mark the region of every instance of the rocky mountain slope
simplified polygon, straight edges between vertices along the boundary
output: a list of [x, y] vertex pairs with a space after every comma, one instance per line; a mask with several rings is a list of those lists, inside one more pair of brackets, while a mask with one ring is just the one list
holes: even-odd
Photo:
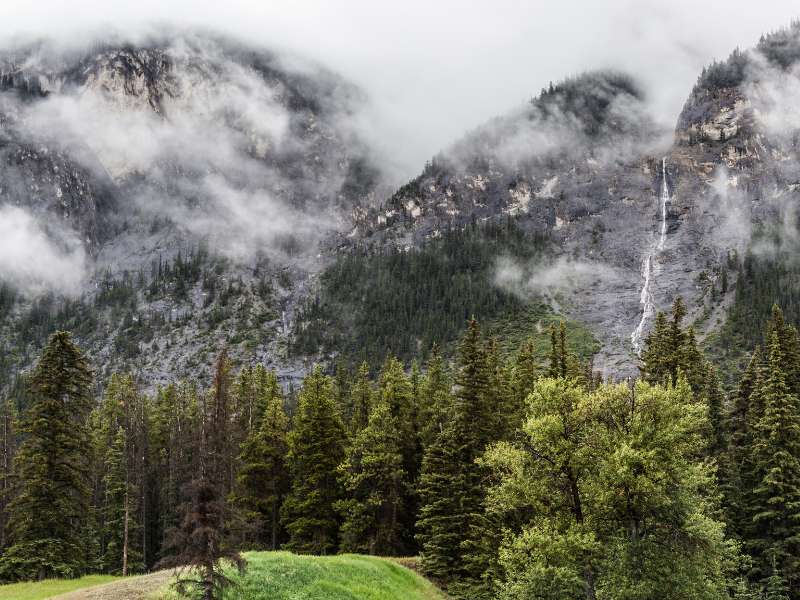
[[633, 80], [616, 73], [590, 73], [546, 90], [522, 110], [478, 129], [428, 164], [421, 174], [380, 206], [360, 213], [356, 228], [342, 245], [414, 247], [439, 236], [443, 228], [512, 217], [524, 228], [538, 232], [553, 241], [552, 259], [534, 265], [499, 259], [495, 268], [495, 283], [531, 300], [544, 299], [569, 317], [588, 324], [604, 345], [594, 364], [610, 374], [627, 374], [658, 309], [665, 311], [679, 294], [686, 300], [701, 337], [722, 324], [733, 293], [736, 262], [749, 249], [768, 254], [772, 249], [752, 236], [765, 225], [781, 223], [785, 231], [781, 244], [795, 238], [798, 181], [797, 140], [798, 55], [800, 26], [796, 25], [764, 37], [754, 50], [734, 53], [727, 61], [713, 65], [703, 72], [678, 118], [674, 132], [659, 132], [648, 118], [644, 99]]
[[74, 327], [99, 360], [139, 369], [152, 380], [200, 367], [230, 338], [250, 336], [249, 352], [279, 357], [285, 318], [309, 273], [317, 270], [317, 245], [344, 222], [351, 205], [368, 203], [380, 176], [351, 120], [363, 99], [359, 90], [322, 68], [204, 32], [160, 31], [136, 42], [113, 40], [69, 48], [43, 42], [24, 44], [0, 53], [0, 209], [35, 220], [37, 233], [68, 259], [75, 274], [69, 290], [49, 282], [60, 280], [33, 256], [26, 257], [51, 293], [28, 277], [28, 270], [12, 268], [5, 295], [14, 287], [18, 300], [2, 319], [6, 363], [22, 365], [49, 328]]
[[[710, 66], [701, 74], [672, 131], [661, 131], [649, 116], [647, 99], [633, 78], [616, 72], [589, 73], [552, 86], [519, 110], [481, 126], [429, 162], [418, 177], [392, 194], [383, 194], [379, 169], [352, 122], [362, 100], [359, 91], [325, 70], [203, 32], [157, 34], [136, 42], [109, 41], [78, 49], [37, 42], [0, 53], [0, 217], [8, 219], [12, 208], [34, 219], [38, 230], [76, 269], [74, 288], [45, 293], [17, 269], [0, 288], [0, 331], [7, 373], [25, 366], [49, 330], [72, 327], [103, 369], [134, 368], [151, 384], [207, 368], [217, 350], [227, 343], [239, 359], [265, 361], [289, 380], [299, 377], [311, 361], [337, 351], [313, 338], [296, 347], [295, 339], [309, 327], [305, 316], [325, 302], [334, 273], [370, 278], [382, 268], [342, 268], [343, 256], [367, 263], [383, 256], [395, 270], [428, 269], [442, 246], [459, 255], [439, 260], [440, 290], [493, 288], [502, 307], [543, 306], [589, 328], [602, 345], [594, 364], [609, 374], [628, 375], [657, 310], [665, 310], [678, 294], [686, 300], [700, 337], [722, 325], [736, 290], [736, 272], [746, 251], [768, 256], [793, 248], [800, 173], [797, 161], [800, 27], [796, 24], [763, 38], [756, 48]], [[490, 306], [494, 296], [485, 295], [475, 304], [411, 298], [402, 318], [411, 318], [421, 301], [436, 308], [427, 318], [459, 321], [475, 306]], [[316, 312], [317, 328], [347, 330], [346, 317], [366, 308], [364, 295]], [[451, 232], [494, 225], [491, 250], [478, 250], [473, 234], [454, 238]], [[496, 239], [502, 224], [514, 224], [508, 241]], [[417, 262], [391, 258], [393, 251], [421, 257]], [[391, 308], [374, 305], [384, 319], [395, 319]], [[352, 290], [370, 290], [370, 281], [352, 281]]]

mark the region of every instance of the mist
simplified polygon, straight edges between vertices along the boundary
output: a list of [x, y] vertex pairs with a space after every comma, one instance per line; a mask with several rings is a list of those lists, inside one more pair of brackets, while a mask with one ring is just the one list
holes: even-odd
[[25, 294], [34, 295], [50, 290], [55, 290], [68, 295], [74, 295], [78, 293], [85, 274], [86, 256], [80, 240], [73, 235], [58, 228], [46, 230], [41, 224], [40, 220], [21, 208], [6, 205], [0, 207], [0, 275]]
[[762, 32], [777, 29], [799, 14], [796, 3], [785, 0], [762, 3], [710, 0], [699, 4], [690, 0], [666, 3], [653, 0], [613, 0], [596, 3], [572, 0], [470, 2], [410, 0], [402, 3], [376, 3], [360, 0], [327, 3], [320, 0], [277, 0], [266, 3], [249, 0], [232, 0], [224, 3], [145, 0], [133, 3], [81, 0], [65, 3], [54, 0], [10, 0], [0, 5], [0, 33], [5, 37], [21, 33], [56, 36], [65, 40], [80, 38], [86, 31], [114, 27], [133, 34], [155, 21], [212, 27], [262, 45], [309, 57], [344, 75], [365, 90], [370, 99], [369, 109], [362, 114], [362, 126], [389, 161], [396, 183], [412, 178], [428, 158], [480, 123], [511, 110], [552, 82], [593, 68], [616, 68], [631, 72], [644, 82], [655, 116], [671, 126], [701, 68], [714, 59], [724, 59], [733, 48], [753, 46]]

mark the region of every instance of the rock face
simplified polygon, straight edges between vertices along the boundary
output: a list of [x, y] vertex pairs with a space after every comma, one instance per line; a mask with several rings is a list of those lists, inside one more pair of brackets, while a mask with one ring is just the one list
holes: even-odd
[[[64, 48], [44, 41], [0, 52], [0, 205], [11, 204], [36, 217], [57, 245], [61, 235], [78, 233], [93, 261], [87, 274], [83, 302], [91, 306], [107, 287], [124, 279], [139, 282], [128, 313], [100, 314], [98, 328], [85, 331], [82, 341], [98, 358], [111, 360], [115, 354], [114, 338], [124, 338], [125, 323], [166, 322], [140, 349], [132, 365], [154, 380], [188, 371], [230, 337], [232, 307], [223, 317], [206, 315], [220, 306], [208, 300], [209, 290], [237, 284], [235, 310], [258, 312], [259, 346], [247, 352], [280, 361], [286, 319], [308, 276], [319, 268], [317, 244], [344, 223], [353, 205], [368, 203], [380, 176], [351, 120], [363, 99], [359, 90], [322, 68], [204, 32], [161, 31], [133, 44], [125, 40], [98, 41], [79, 48]], [[196, 254], [200, 247], [211, 257], [176, 300], [173, 280], [152, 293], [144, 294], [154, 268]], [[31, 339], [15, 336], [16, 323], [25, 321], [31, 299], [26, 299], [0, 325], [5, 348], [25, 347]], [[256, 298], [254, 281], [279, 279], [283, 284]]]
[[[94, 262], [82, 302], [99, 307], [97, 321], [82, 330], [82, 341], [105, 368], [136, 368], [151, 383], [206, 369], [220, 345], [231, 343], [233, 356], [253, 357], [279, 369], [288, 380], [301, 376], [308, 361], [288, 357], [293, 312], [314, 287], [314, 276], [332, 253], [355, 246], [419, 246], [448, 227], [513, 218], [524, 228], [550, 237], [556, 252], [550, 265], [520, 265], [498, 274], [497, 283], [526, 297], [547, 299], [555, 309], [589, 325], [604, 344], [595, 364], [613, 376], [632, 375], [637, 326], [645, 336], [654, 318], [648, 307], [665, 311], [678, 294], [684, 298], [701, 336], [720, 323], [730, 299], [715, 285], [732, 256], [750, 247], [753, 227], [772, 222], [793, 223], [800, 180], [797, 153], [800, 113], [795, 108], [800, 92], [800, 25], [764, 38], [755, 49], [709, 67], [699, 78], [672, 132], [660, 131], [648, 116], [645, 100], [632, 78], [613, 72], [587, 74], [550, 88], [528, 105], [478, 128], [428, 163], [419, 176], [380, 203], [380, 174], [351, 122], [361, 100], [358, 90], [314, 65], [297, 65], [269, 53], [208, 34], [167, 32], [133, 44], [112, 40], [75, 51], [40, 43], [0, 54], [0, 204], [14, 204], [47, 221], [50, 230], [64, 227], [79, 234]], [[31, 302], [23, 302], [0, 322], [0, 339], [7, 349], [36, 346], [19, 325], [30, 320]], [[17, 354], [11, 367], [25, 366], [32, 353]]]
[[[520, 112], [488, 124], [427, 165], [424, 172], [380, 207], [360, 213], [356, 228], [344, 244], [417, 244], [437, 234], [443, 227], [519, 215], [525, 227], [550, 235], [562, 258], [553, 264], [567, 285], [552, 287], [552, 278], [533, 268], [519, 286], [521, 293], [542, 296], [572, 317], [589, 324], [605, 345], [595, 363], [609, 375], [635, 375], [631, 367], [636, 350], [631, 337], [640, 323], [645, 337], [654, 315], [645, 313], [642, 290], [646, 280], [655, 310], [667, 310], [676, 296], [683, 296], [701, 336], [720, 324], [731, 295], [719, 295], [718, 278], [730, 259], [750, 246], [753, 225], [774, 221], [798, 205], [797, 134], [800, 124], [793, 106], [799, 92], [800, 26], [796, 25], [763, 39], [757, 48], [747, 53], [735, 52], [726, 63], [715, 64], [703, 73], [679, 117], [675, 131], [666, 137], [647, 120], [642, 98], [631, 80], [612, 73], [589, 74], [550, 89]], [[666, 176], [667, 195], [664, 212], [659, 198]]]

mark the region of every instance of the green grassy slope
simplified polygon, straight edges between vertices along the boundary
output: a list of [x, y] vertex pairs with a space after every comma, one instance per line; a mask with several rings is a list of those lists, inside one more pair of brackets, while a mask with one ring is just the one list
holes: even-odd
[[[284, 552], [254, 552], [245, 554], [249, 568], [243, 577], [236, 575], [232, 577], [238, 585], [226, 593], [225, 600], [442, 600], [446, 597], [429, 582], [412, 571], [386, 559], [356, 555], [344, 555], [324, 557], [299, 556]], [[161, 600], [171, 600], [176, 597], [171, 591], [155, 596]]]
[[0, 600], [40, 600], [57, 595], [114, 581], [117, 577], [102, 575], [92, 575], [70, 580], [45, 580], [40, 582], [20, 583], [0, 586]]

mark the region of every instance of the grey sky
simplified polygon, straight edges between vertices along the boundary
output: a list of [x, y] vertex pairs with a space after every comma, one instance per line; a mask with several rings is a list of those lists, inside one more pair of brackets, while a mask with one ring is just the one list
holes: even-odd
[[786, 24], [800, 13], [796, 0], [756, 2], [749, 0], [593, 0], [491, 0], [408, 0], [387, 2], [374, 0], [124, 0], [1, 0], [0, 5], [0, 37], [21, 33], [74, 37], [109, 24], [120, 30], [134, 30], [153, 20], [213, 27], [271, 46], [295, 51], [325, 64], [366, 89], [373, 103], [367, 122], [373, 137], [396, 165], [398, 179], [413, 177], [426, 159], [476, 125], [519, 104], [552, 81], [592, 68], [615, 67], [629, 71], [645, 81], [658, 116], [666, 123], [673, 123], [701, 67], [715, 58], [724, 58], [735, 46], [751, 47], [762, 33]]

